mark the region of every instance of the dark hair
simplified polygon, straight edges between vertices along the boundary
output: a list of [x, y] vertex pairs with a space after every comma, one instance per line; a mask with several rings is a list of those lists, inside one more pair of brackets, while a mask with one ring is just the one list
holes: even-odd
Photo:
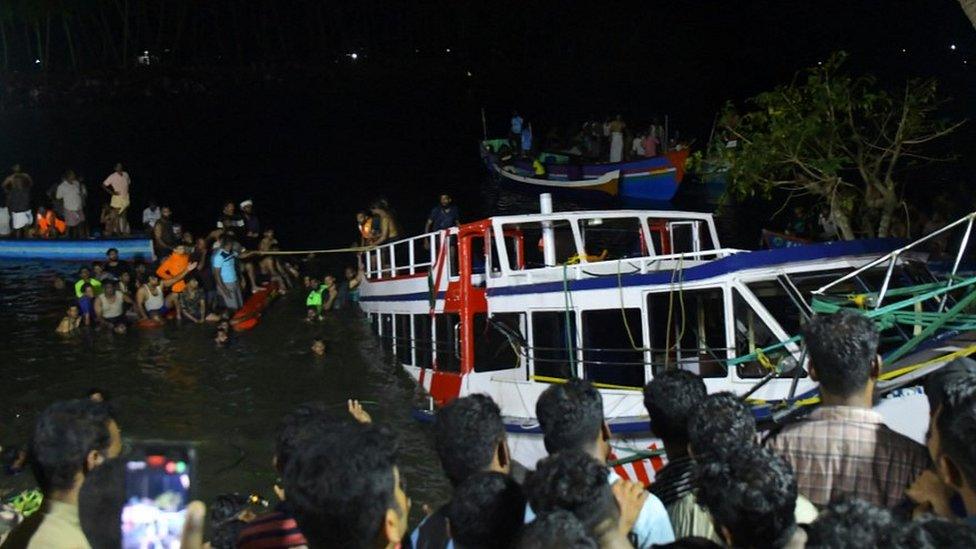
[[490, 466], [500, 443], [505, 439], [505, 430], [499, 407], [489, 396], [477, 394], [456, 399], [438, 411], [433, 428], [435, 448], [445, 474], [453, 485], [457, 485], [473, 474], [485, 470]]
[[87, 475], [78, 495], [78, 511], [81, 528], [92, 549], [116, 549], [121, 547], [121, 514], [125, 499], [125, 480], [124, 459], [115, 458], [106, 461]]
[[894, 549], [970, 549], [976, 546], [976, 528], [966, 522], [955, 522], [939, 517], [930, 516], [908, 522], [896, 529], [888, 546]]
[[588, 454], [577, 450], [567, 450], [552, 455], [539, 461], [535, 471], [529, 474], [524, 485], [529, 502], [534, 512], [541, 516], [560, 509], [572, 512], [585, 526], [592, 536], [598, 526], [608, 519], [619, 520], [619, 509], [608, 482], [608, 475], [606, 467]]
[[708, 538], [695, 536], [691, 536], [678, 539], [673, 542], [666, 544], [655, 544], [654, 547], [661, 549], [722, 549], [723, 546]]
[[82, 293], [83, 292], [88, 289], [93, 289], [94, 287], [93, 285], [89, 283], [86, 283], [81, 286]]
[[820, 513], [817, 518], [808, 528], [808, 547], [827, 547], [839, 549], [858, 549], [866, 547], [881, 547], [889, 545], [889, 539], [895, 526], [894, 518], [889, 510], [857, 498], [842, 498], [828, 504]]
[[457, 486], [452, 499], [447, 506], [446, 512], [454, 545], [460, 549], [504, 549], [510, 547], [524, 523], [526, 499], [520, 486], [510, 476], [495, 472], [482, 472], [470, 476]]
[[757, 432], [755, 419], [750, 409], [734, 393], [722, 392], [707, 396], [690, 419], [688, 425], [688, 442], [695, 459], [700, 462], [716, 459], [721, 460], [730, 452], [737, 452], [739, 447], [753, 445]]
[[37, 482], [44, 491], [73, 488], [78, 472], [85, 473], [86, 462], [89, 452], [96, 450], [104, 453], [112, 442], [108, 425], [112, 418], [108, 406], [86, 399], [56, 402], [43, 411], [36, 421], [32, 439], [30, 460]]
[[944, 397], [941, 408], [936, 419], [936, 427], [939, 435], [940, 449], [960, 471], [968, 484], [972, 485], [976, 484], [976, 416], [976, 376], [972, 375], [956, 380], [953, 384], [944, 388]]
[[602, 397], [589, 381], [572, 379], [562, 384], [551, 384], [540, 396], [536, 405], [536, 414], [544, 434], [545, 447], [550, 454], [564, 450], [590, 449], [599, 434], [604, 421]]
[[934, 415], [941, 405], [945, 398], [946, 388], [953, 385], [962, 379], [976, 375], [976, 361], [965, 356], [954, 360], [927, 376], [924, 382], [924, 391], [929, 403], [930, 414]]
[[865, 387], [869, 380], [872, 362], [876, 356], [879, 342], [879, 334], [873, 321], [858, 312], [847, 310], [843, 310], [830, 315], [817, 315], [808, 321], [802, 330], [811, 365], [815, 369], [822, 390], [841, 397], [850, 396]]
[[118, 249], [113, 247], [111, 248], [110, 248], [106, 251], [106, 255], [107, 255], [113, 252], [118, 253]]
[[794, 512], [797, 495], [797, 487], [791, 466], [783, 459], [768, 449], [745, 445], [729, 456], [725, 462], [711, 462], [699, 466], [697, 500], [711, 515], [718, 531], [722, 526], [728, 530], [736, 547], [782, 547], [791, 539], [796, 527]]
[[524, 527], [515, 546], [518, 549], [545, 549], [556, 548], [579, 549], [598, 549], [599, 545], [587, 532], [583, 524], [570, 512], [562, 510], [557, 510], [536, 518], [533, 522]]
[[671, 369], [657, 375], [643, 388], [644, 404], [650, 416], [652, 430], [656, 436], [665, 440], [674, 440], [680, 442], [687, 440], [687, 425], [690, 418], [707, 395], [707, 390], [703, 380], [692, 372], [680, 369]]
[[398, 508], [395, 499], [395, 474], [397, 446], [394, 437], [376, 426], [347, 422], [333, 422], [319, 436], [296, 448], [288, 462], [283, 475], [284, 487], [298, 524], [311, 547], [329, 547], [372, 548], [378, 536], [387, 510]]
[[291, 457], [298, 448], [328, 429], [331, 421], [327, 413], [327, 406], [322, 402], [308, 402], [299, 405], [283, 417], [278, 425], [275, 449], [275, 463], [279, 473], [284, 471]]

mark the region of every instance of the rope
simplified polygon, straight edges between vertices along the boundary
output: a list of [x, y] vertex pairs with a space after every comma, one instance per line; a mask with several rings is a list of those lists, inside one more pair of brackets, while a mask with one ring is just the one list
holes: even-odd
[[575, 378], [577, 373], [575, 361], [575, 355], [572, 344], [572, 336], [570, 332], [571, 322], [571, 315], [570, 294], [568, 284], [568, 267], [565, 263], [563, 266], [563, 286], [564, 296], [565, 318], [565, 330], [566, 350], [572, 374]]
[[370, 251], [377, 248], [377, 246], [359, 246], [357, 247], [337, 248], [317, 250], [307, 250], [285, 251], [280, 250], [258, 251], [251, 252], [256, 255], [299, 255], [320, 254], [339, 253], [362, 252]]
[[617, 273], [618, 291], [620, 306], [621, 317], [630, 343], [633, 350], [640, 351], [646, 351], [646, 349], [642, 347], [638, 347], [633, 336], [626, 313], [622, 283], [621, 262], [618, 261], [617, 266], [618, 266]]
[[679, 302], [681, 313], [681, 328], [677, 336], [675, 344], [675, 349], [679, 348], [681, 339], [683, 339], [685, 327], [685, 310], [683, 298], [683, 257], [679, 256], [677, 268], [672, 271], [672, 276], [669, 288], [669, 297], [667, 323], [665, 353], [665, 370], [669, 369], [670, 360], [672, 323], [673, 313], [674, 281], [676, 276], [681, 275], [678, 280]]

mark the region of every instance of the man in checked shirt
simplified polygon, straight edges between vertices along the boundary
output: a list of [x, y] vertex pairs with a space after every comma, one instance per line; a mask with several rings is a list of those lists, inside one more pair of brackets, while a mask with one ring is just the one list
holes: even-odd
[[886, 426], [881, 415], [871, 409], [874, 386], [881, 372], [881, 358], [877, 354], [879, 335], [873, 322], [856, 311], [843, 311], [830, 315], [817, 315], [804, 328], [811, 379], [819, 382], [822, 405], [804, 419], [785, 427], [766, 444], [792, 464], [798, 483], [798, 491], [820, 507], [841, 495], [857, 497], [883, 507], [892, 508], [902, 500], [905, 490], [930, 463], [926, 448]]

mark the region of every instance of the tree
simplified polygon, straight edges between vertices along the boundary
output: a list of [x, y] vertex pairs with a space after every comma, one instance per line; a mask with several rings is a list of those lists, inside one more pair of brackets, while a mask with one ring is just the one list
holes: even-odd
[[822, 203], [842, 238], [888, 236], [893, 217], [903, 205], [903, 182], [898, 179], [902, 168], [943, 160], [926, 152], [930, 143], [952, 132], [964, 122], [949, 123], [936, 118], [942, 103], [934, 80], [910, 80], [897, 94], [882, 90], [872, 76], [853, 77], [841, 71], [846, 55], [840, 51], [827, 61], [800, 74], [790, 83], [758, 95], [747, 102], [755, 109], [741, 114], [730, 103], [725, 109], [720, 124], [728, 139], [736, 140], [736, 147], [722, 149], [724, 158], [730, 165], [728, 197], [734, 200], [756, 196], [771, 198], [776, 190], [788, 192], [790, 197], [812, 196]]

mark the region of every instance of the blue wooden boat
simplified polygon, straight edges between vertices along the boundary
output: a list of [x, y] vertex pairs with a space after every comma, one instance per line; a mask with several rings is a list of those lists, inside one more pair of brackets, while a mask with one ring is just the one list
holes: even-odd
[[152, 241], [148, 238], [129, 238], [125, 239], [86, 239], [80, 240], [58, 239], [0, 239], [0, 259], [36, 260], [95, 261], [104, 260], [108, 249], [114, 248], [118, 250], [120, 259], [130, 261], [134, 260], [153, 261]]
[[625, 200], [664, 202], [670, 201], [676, 194], [684, 174], [684, 163], [688, 155], [688, 150], [677, 151], [654, 157], [615, 163], [576, 163], [569, 155], [554, 153], [540, 153], [538, 158], [545, 171], [542, 175], [536, 174], [532, 158], [505, 157], [503, 149], [509, 143], [503, 139], [484, 140], [481, 145], [481, 156], [489, 170], [494, 173], [496, 165], [519, 176], [532, 178], [537, 181], [553, 181], [553, 187], [561, 187], [557, 182], [603, 179], [607, 174], [619, 171], [620, 177], [618, 195]]

